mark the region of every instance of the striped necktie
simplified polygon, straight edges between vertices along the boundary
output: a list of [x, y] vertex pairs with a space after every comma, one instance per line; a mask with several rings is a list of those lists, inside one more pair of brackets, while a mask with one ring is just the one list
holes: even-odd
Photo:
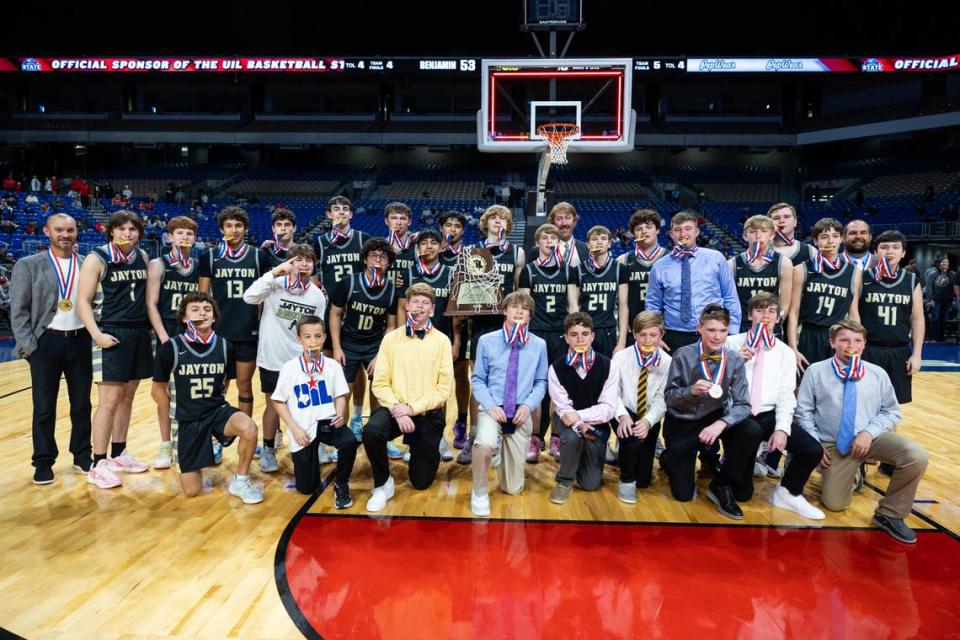
[[637, 411], [636, 409], [637, 419], [642, 419], [647, 411], [647, 391], [649, 367], [642, 367], [639, 376], [637, 388]]

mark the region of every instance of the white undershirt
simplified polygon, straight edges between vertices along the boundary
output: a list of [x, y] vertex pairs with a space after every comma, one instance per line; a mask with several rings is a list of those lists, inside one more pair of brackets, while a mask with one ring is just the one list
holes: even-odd
[[[70, 295], [72, 306], [71, 311], [63, 311], [58, 307], [54, 317], [48, 327], [50, 329], [65, 331], [77, 330], [83, 328], [83, 324], [80, 320], [77, 311], [77, 303], [79, 272], [79, 260], [73, 275], [74, 282]], [[66, 276], [70, 267], [70, 259], [57, 257], [62, 273]], [[57, 299], [58, 306], [60, 299], [59, 290], [58, 288]]]

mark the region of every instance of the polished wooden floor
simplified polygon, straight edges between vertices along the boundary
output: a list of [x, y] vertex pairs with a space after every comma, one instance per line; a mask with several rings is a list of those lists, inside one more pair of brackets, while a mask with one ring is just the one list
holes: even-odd
[[[281, 533], [306, 500], [291, 488], [291, 464], [286, 450], [281, 450], [282, 473], [265, 476], [254, 469], [254, 477], [266, 487], [266, 502], [255, 506], [244, 506], [226, 492], [225, 483], [234, 469], [235, 452], [228, 448], [223, 465], [206, 473], [207, 492], [191, 501], [180, 496], [173, 473], [164, 471], [124, 477], [124, 489], [105, 491], [95, 489], [70, 467], [68, 410], [63, 389], [58, 407], [58, 438], [61, 448], [54, 485], [32, 486], [29, 373], [23, 361], [0, 364], [0, 442], [10, 458], [0, 469], [0, 557], [4, 558], [0, 575], [0, 627], [28, 638], [301, 638], [280, 600], [275, 579], [275, 554]], [[922, 443], [930, 455], [930, 466], [919, 493], [910, 525], [921, 529], [939, 526], [960, 535], [960, 501], [954, 489], [960, 484], [958, 430], [960, 373], [921, 373], [915, 382], [915, 402], [905, 407], [901, 433]], [[616, 469], [609, 468], [606, 487], [595, 494], [575, 491], [568, 506], [558, 507], [547, 501], [556, 464], [543, 455], [541, 464], [528, 466], [528, 488], [521, 497], [492, 493], [493, 517], [512, 519], [727, 523], [704, 498], [683, 505], [667, 498], [667, 485], [661, 473], [635, 506], [624, 505], [615, 498]], [[429, 490], [418, 493], [405, 484], [405, 465], [393, 464], [398, 492], [382, 514], [469, 518], [470, 471], [451, 462], [442, 465], [437, 481]], [[131, 451], [146, 461], [154, 457], [158, 437], [147, 383], [138, 393], [129, 439]], [[774, 483], [761, 479], [755, 499], [744, 507], [747, 525], [811, 526], [809, 522], [775, 510], [765, 500]], [[856, 496], [850, 511], [828, 515], [823, 527], [867, 527], [879, 494], [868, 487]], [[361, 515], [370, 486], [369, 466], [360, 454], [353, 481], [355, 506], [340, 514]], [[332, 496], [327, 491], [311, 506], [311, 513], [333, 513]], [[868, 482], [882, 490], [887, 480], [871, 467]], [[816, 473], [807, 489], [814, 500], [819, 488]]]

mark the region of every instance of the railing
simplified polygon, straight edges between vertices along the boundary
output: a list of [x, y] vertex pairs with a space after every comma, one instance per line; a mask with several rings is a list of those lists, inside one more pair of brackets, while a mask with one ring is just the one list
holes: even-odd
[[[160, 256], [160, 242], [155, 239], [145, 238], [139, 242], [138, 246], [146, 251], [150, 259]], [[48, 241], [34, 240], [24, 240], [21, 244], [21, 249], [25, 255], [35, 253], [39, 250], [44, 250], [48, 245]], [[104, 244], [99, 242], [92, 243], [88, 242], [77, 242], [80, 255], [85, 255], [91, 252], [95, 248]], [[198, 258], [200, 253], [195, 247], [191, 254], [194, 258]]]

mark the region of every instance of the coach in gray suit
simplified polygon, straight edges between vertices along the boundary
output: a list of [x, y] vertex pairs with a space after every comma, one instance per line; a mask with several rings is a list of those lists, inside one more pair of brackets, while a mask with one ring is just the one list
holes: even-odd
[[84, 474], [91, 468], [91, 413], [92, 359], [91, 338], [77, 315], [77, 283], [79, 279], [80, 261], [73, 251], [77, 241], [77, 223], [70, 215], [53, 213], [47, 220], [43, 230], [51, 244], [47, 251], [22, 258], [15, 265], [11, 280], [11, 317], [17, 353], [28, 360], [31, 372], [33, 411], [32, 421], [34, 484], [51, 484], [54, 478], [52, 469], [58, 453], [55, 437], [56, 410], [61, 374], [66, 377], [72, 427], [69, 450], [73, 455], [74, 468]]

